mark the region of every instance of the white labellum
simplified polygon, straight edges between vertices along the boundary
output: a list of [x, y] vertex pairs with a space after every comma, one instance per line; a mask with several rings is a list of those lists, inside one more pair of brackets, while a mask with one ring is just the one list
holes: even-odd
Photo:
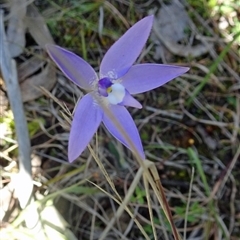
[[120, 83], [116, 83], [112, 85], [111, 88], [112, 91], [108, 93], [108, 98], [107, 96], [109, 103], [116, 105], [122, 102], [125, 95], [125, 90], [124, 85], [123, 87]]

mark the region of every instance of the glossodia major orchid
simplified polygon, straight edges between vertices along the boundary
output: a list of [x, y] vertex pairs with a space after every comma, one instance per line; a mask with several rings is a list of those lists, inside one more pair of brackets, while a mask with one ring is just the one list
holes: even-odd
[[[68, 153], [68, 157], [70, 162], [74, 161], [84, 150], [97, 130], [102, 120], [107, 129], [114, 137], [131, 150], [137, 152], [142, 159], [145, 159], [145, 155], [137, 128], [131, 116], [124, 106], [129, 106], [142, 109], [142, 105], [131, 95], [145, 92], [154, 89], [183, 74], [190, 69], [186, 67], [183, 67], [159, 64], [137, 64], [133, 65], [143, 48], [149, 36], [152, 27], [154, 16], [149, 16], [144, 18], [131, 27], [121, 38], [112, 45], [103, 58], [100, 67], [98, 75], [91, 66], [83, 59], [71, 52], [56, 45], [47, 45], [46, 47], [49, 54], [52, 59], [66, 76], [69, 79], [81, 88], [88, 92], [78, 103], [75, 109], [69, 138]], [[120, 124], [124, 133], [116, 126]], [[130, 139], [132, 144], [128, 144]], [[110, 117], [108, 113], [115, 118]]]

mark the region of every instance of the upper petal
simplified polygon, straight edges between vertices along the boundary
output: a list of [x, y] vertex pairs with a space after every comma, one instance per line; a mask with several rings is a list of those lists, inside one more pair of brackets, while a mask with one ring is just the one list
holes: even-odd
[[[103, 122], [106, 127], [111, 134], [118, 140], [132, 151], [135, 152], [136, 150], [143, 160], [145, 159], [145, 155], [143, 149], [140, 137], [136, 126], [131, 116], [125, 107], [116, 105], [109, 105], [105, 112], [104, 110], [103, 118]], [[120, 125], [124, 131], [124, 134], [118, 127], [118, 125]]]
[[153, 22], [153, 16], [149, 16], [144, 18], [135, 24], [117, 41], [112, 45], [105, 55], [101, 63], [100, 68], [100, 77], [108, 76], [113, 79], [116, 79], [124, 75], [129, 69], [136, 60], [140, 53], [143, 47], [146, 42], [151, 30]]
[[132, 67], [127, 73], [127, 74], [122, 77], [122, 81], [121, 84], [128, 90], [130, 94], [136, 94], [148, 91], [158, 87], [179, 76], [187, 72], [190, 69], [187, 67], [183, 67], [167, 65], [159, 64], [137, 64]]
[[74, 161], [83, 151], [86, 147], [90, 141], [100, 124], [102, 119], [103, 114], [102, 110], [92, 97], [90, 93], [86, 95], [79, 101], [74, 113], [74, 115], [70, 132], [68, 150], [68, 157], [70, 162]]
[[91, 85], [94, 81], [98, 79], [98, 77], [96, 73], [92, 67], [84, 60], [75, 54], [65, 49], [55, 45], [47, 44], [46, 47], [47, 51], [52, 59], [66, 76], [68, 78], [80, 87], [87, 90], [91, 90], [92, 89], [92, 85]]

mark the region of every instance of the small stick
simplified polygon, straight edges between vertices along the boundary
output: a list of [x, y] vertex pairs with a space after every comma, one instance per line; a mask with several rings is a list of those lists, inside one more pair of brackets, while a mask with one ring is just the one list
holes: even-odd
[[19, 199], [21, 208], [25, 208], [30, 199], [33, 187], [31, 173], [30, 147], [29, 135], [28, 134], [27, 124], [24, 112], [23, 107], [19, 85], [17, 78], [17, 73], [15, 60], [11, 59], [8, 49], [7, 41], [4, 29], [3, 20], [3, 11], [0, 10], [0, 66], [5, 83], [8, 95], [9, 100], [14, 117], [16, 132], [17, 137], [18, 141], [19, 176], [21, 176], [21, 182], [18, 186], [22, 185], [21, 189], [16, 189]]

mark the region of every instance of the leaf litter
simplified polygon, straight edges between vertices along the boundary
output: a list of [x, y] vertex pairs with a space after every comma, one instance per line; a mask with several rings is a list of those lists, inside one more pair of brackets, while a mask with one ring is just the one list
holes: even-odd
[[[46, 62], [46, 57], [45, 52], [33, 50], [36, 49], [44, 49], [47, 43], [54, 43], [51, 33], [49, 31], [44, 19], [41, 15], [36, 7], [29, 1], [21, 1], [21, 5], [18, 0], [11, 0], [9, 4], [10, 12], [6, 19], [8, 20], [7, 25], [7, 36], [11, 57], [20, 57], [24, 59], [23, 63], [19, 63], [17, 68], [19, 81], [21, 90], [23, 102], [31, 101], [38, 98], [43, 95], [39, 88], [42, 87], [48, 90], [52, 89], [56, 82], [56, 70], [54, 66]], [[26, 45], [26, 33], [29, 33], [35, 41], [37, 45], [36, 46], [32, 46], [30, 50]]]
[[26, 41], [26, 37], [25, 35], [26, 31], [26, 27], [24, 23], [24, 19], [26, 15], [27, 1], [23, 0], [20, 5], [18, 0], [11, 0], [10, 3], [10, 11], [8, 23], [7, 33], [7, 37], [10, 54], [13, 58], [18, 56], [23, 53], [25, 47]]
[[162, 5], [161, 9], [152, 9], [151, 12], [155, 12], [155, 19], [153, 28], [153, 32], [151, 37], [152, 41], [156, 44], [156, 48], [154, 58], [157, 59], [163, 59], [164, 62], [170, 62], [174, 55], [186, 57], [198, 57], [208, 52], [212, 44], [205, 45], [201, 42], [195, 45], [191, 43], [193, 36], [194, 32], [193, 31], [196, 27], [189, 17], [186, 11], [184, 6], [177, 0], [173, 0], [167, 5], [161, 1]]

